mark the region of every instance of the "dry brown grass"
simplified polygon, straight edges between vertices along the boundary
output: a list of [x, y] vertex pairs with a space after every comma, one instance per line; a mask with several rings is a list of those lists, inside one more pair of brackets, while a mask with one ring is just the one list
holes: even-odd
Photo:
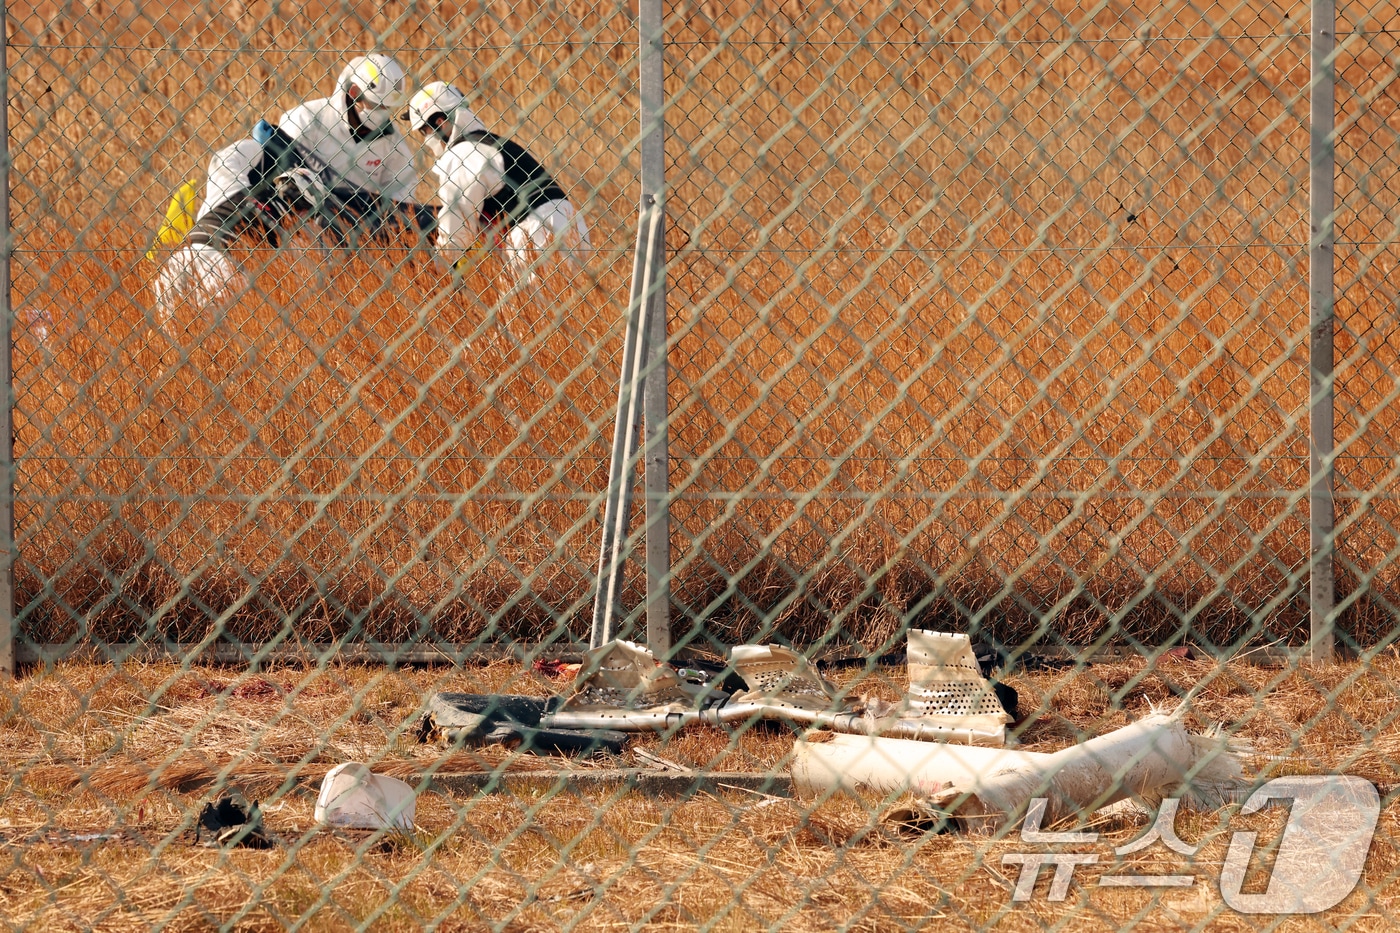
[[[1228, 812], [1182, 814], [1181, 837], [1203, 845], [1192, 866], [1157, 847], [1126, 871], [1195, 873], [1201, 879], [1192, 890], [1160, 894], [1098, 889], [1089, 868], [1066, 902], [1012, 907], [1002, 855], [1026, 848], [1015, 841], [893, 835], [875, 821], [887, 800], [770, 800], [736, 792], [676, 801], [610, 791], [568, 789], [567, 769], [628, 765], [630, 758], [583, 763], [482, 749], [444, 754], [406, 739], [427, 693], [439, 689], [547, 694], [560, 686], [508, 662], [475, 669], [276, 668], [252, 674], [222, 667], [69, 665], [21, 679], [7, 692], [0, 736], [0, 844], [7, 866], [0, 880], [0, 915], [20, 929], [283, 928], [299, 921], [317, 928], [417, 929], [437, 918], [446, 929], [572, 929], [675, 928], [894, 929], [918, 926], [1030, 929], [1066, 922], [1076, 929], [1256, 929], [1256, 922], [1223, 907], [1215, 880], [1232, 830], [1255, 827], [1266, 841], [1282, 827], [1277, 811], [1245, 820]], [[1304, 671], [1164, 659], [1151, 667], [1139, 660], [1012, 676], [1029, 716], [1021, 731], [1027, 747], [1048, 750], [1119, 725], [1194, 690], [1193, 723], [1219, 723], [1256, 747], [1251, 766], [1283, 772], [1360, 774], [1379, 784], [1387, 798], [1361, 889], [1323, 918], [1286, 918], [1278, 930], [1311, 929], [1348, 922], [1352, 930], [1392, 929], [1400, 904], [1391, 881], [1399, 866], [1400, 815], [1391, 795], [1400, 781], [1400, 657], [1389, 651], [1365, 666], [1341, 665]], [[387, 840], [314, 831], [311, 816], [315, 783], [329, 766], [348, 759], [368, 760], [381, 772], [408, 774], [496, 768], [561, 769], [558, 789], [457, 797], [433, 791], [420, 795], [414, 836]], [[734, 736], [704, 729], [639, 744], [696, 769], [767, 771], [786, 768], [792, 736], [755, 728]], [[216, 851], [190, 846], [187, 830], [200, 805], [232, 784], [261, 798], [280, 847], [271, 851]], [[842, 686], [852, 692], [894, 695], [904, 670], [878, 667], [872, 674], [843, 673]], [[1142, 831], [1130, 819], [1102, 823], [1104, 853]], [[221, 781], [181, 792], [179, 784], [200, 772]], [[117, 830], [110, 840], [81, 837]]]
[[[677, 617], [731, 643], [773, 632], [802, 642], [833, 633], [878, 647], [909, 624], [1088, 642], [1111, 631], [1161, 641], [1187, 630], [1220, 643], [1293, 637], [1305, 626], [1307, 539], [1306, 37], [1273, 6], [944, 8], [918, 1], [893, 7], [681, 4], [669, 8], [671, 396]], [[50, 349], [22, 336], [17, 354], [20, 588], [31, 638], [199, 638], [217, 624], [241, 639], [365, 631], [383, 638], [551, 637], [584, 628], [630, 264], [635, 169], [634, 23], [618, 10], [575, 4], [531, 10], [506, 3], [277, 8], [259, 0], [229, 5], [18, 5], [13, 59], [17, 306], [48, 309], [58, 324]], [[460, 78], [485, 119], [542, 154], [584, 206], [600, 249], [590, 279], [571, 288], [552, 280], [541, 300], [502, 299], [487, 277], [443, 301], [441, 276], [392, 248], [318, 270], [249, 249], [258, 293], [171, 339], [154, 327], [143, 252], [171, 188], [259, 118], [321, 92], [344, 56], [376, 36], [419, 74]], [[1395, 606], [1394, 375], [1400, 368], [1388, 178], [1396, 94], [1382, 12], [1342, 26], [1342, 198], [1349, 245], [1339, 249], [1339, 414], [1341, 505], [1343, 624], [1363, 643], [1387, 637]]]

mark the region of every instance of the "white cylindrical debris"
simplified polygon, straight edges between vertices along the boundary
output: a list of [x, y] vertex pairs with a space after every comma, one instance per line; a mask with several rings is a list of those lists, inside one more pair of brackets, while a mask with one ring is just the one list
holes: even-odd
[[855, 735], [837, 735], [822, 743], [799, 741], [795, 746], [791, 772], [796, 790], [810, 794], [864, 791], [886, 796], [910, 792], [920, 797], [931, 818], [943, 812], [964, 830], [993, 832], [1024, 815], [1034, 798], [1047, 798], [1043, 817], [1047, 824], [1089, 812], [1132, 796], [1150, 801], [1178, 793], [1195, 805], [1218, 806], [1244, 781], [1239, 761], [1222, 738], [1189, 734], [1176, 715], [1154, 714], [1132, 725], [1050, 754]]
[[946, 812], [965, 829], [980, 832], [995, 832], [1025, 813], [1032, 799], [1046, 798], [1044, 817], [1047, 824], [1074, 817], [1129, 797], [1154, 799], [1180, 792], [1196, 803], [1221, 804], [1225, 791], [1243, 782], [1241, 766], [1222, 739], [1189, 734], [1176, 714], [1153, 714], [1134, 724], [1049, 755], [1035, 757], [955, 782], [930, 796], [928, 803], [932, 810]]
[[981, 775], [994, 773], [1001, 768], [1031, 766], [1050, 755], [994, 748], [870, 736], [836, 734], [827, 742], [797, 741], [790, 773], [798, 793], [815, 794], [863, 790], [882, 795], [910, 792], [924, 796], [933, 794], [955, 783], [974, 784]]

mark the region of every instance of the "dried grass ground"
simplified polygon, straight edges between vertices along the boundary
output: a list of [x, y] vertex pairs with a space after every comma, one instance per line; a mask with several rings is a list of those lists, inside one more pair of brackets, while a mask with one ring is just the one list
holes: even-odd
[[[496, 768], [598, 768], [633, 762], [521, 758], [493, 748], [450, 753], [413, 743], [411, 732], [426, 694], [441, 689], [547, 694], [561, 686], [511, 662], [470, 669], [276, 668], [255, 673], [164, 665], [66, 665], [22, 678], [4, 696], [0, 796], [0, 914], [10, 929], [201, 930], [215, 927], [414, 930], [435, 922], [441, 929], [911, 929], [917, 927], [1040, 929], [1252, 929], [1274, 919], [1240, 916], [1224, 908], [1215, 882], [1231, 830], [1256, 827], [1265, 843], [1282, 827], [1277, 812], [1244, 819], [1225, 811], [1183, 815], [1179, 833], [1202, 848], [1191, 865], [1157, 847], [1119, 871], [1198, 874], [1194, 888], [1158, 893], [1097, 889], [1094, 878], [1112, 865], [1089, 866], [1062, 905], [1043, 899], [1013, 908], [1002, 854], [1029, 848], [1011, 841], [899, 836], [877, 827], [874, 817], [885, 801], [772, 799], [736, 792], [676, 801], [619, 792], [570, 790], [565, 777], [552, 792], [420, 795], [415, 835], [395, 840], [312, 831], [312, 790], [327, 767], [359, 759], [399, 774]], [[1400, 808], [1393, 793], [1400, 782], [1400, 657], [1389, 651], [1366, 663], [1297, 670], [1165, 658], [1018, 673], [1010, 678], [1029, 713], [1021, 738], [1031, 748], [1050, 749], [1115, 726], [1191, 692], [1195, 724], [1218, 722], [1255, 746], [1254, 768], [1363, 775], [1380, 785], [1385, 803], [1361, 887], [1338, 908], [1318, 918], [1288, 918], [1274, 929], [1393, 929], [1400, 917]], [[184, 834], [201, 802], [218, 794], [221, 785], [196, 786], [213, 773], [260, 796], [282, 845], [272, 851], [218, 851], [190, 846]], [[637, 743], [674, 761], [704, 769], [767, 771], [784, 769], [793, 736], [752, 728], [734, 737], [703, 729]], [[902, 688], [902, 667], [839, 674], [847, 691], [893, 696]], [[1142, 827], [1121, 820], [1100, 825], [1102, 862]], [[115, 838], [84, 841], [83, 834], [114, 832]]]

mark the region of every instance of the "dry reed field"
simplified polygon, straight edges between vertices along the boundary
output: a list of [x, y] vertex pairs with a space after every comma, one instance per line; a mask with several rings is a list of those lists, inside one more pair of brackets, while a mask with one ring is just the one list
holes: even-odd
[[[684, 0], [667, 6], [667, 267], [676, 635], [698, 649], [777, 640], [864, 657], [899, 650], [909, 626], [982, 633], [1007, 643], [1181, 642], [1240, 646], [1291, 639], [1306, 629], [1308, 483], [1307, 42], [1305, 10], [1271, 4], [750, 4]], [[628, 7], [577, 3], [92, 2], [9, 5], [19, 608], [27, 642], [245, 643], [576, 641], [587, 630], [632, 260], [638, 165], [636, 23]], [[1361, 886], [1330, 915], [1257, 920], [1225, 909], [1216, 881], [1233, 829], [1277, 835], [1281, 813], [1185, 812], [1178, 824], [1202, 881], [1184, 891], [1107, 890], [1083, 873], [1065, 901], [1014, 905], [1002, 855], [1025, 850], [1019, 841], [897, 833], [876, 819], [895, 800], [783, 798], [730, 789], [675, 801], [586, 784], [577, 774], [641, 765], [634, 752], [582, 761], [418, 743], [416, 726], [432, 691], [553, 693], [565, 685], [512, 662], [410, 669], [349, 664], [57, 663], [30, 668], [0, 694], [0, 928], [39, 930], [365, 929], [1160, 929], [1393, 929], [1400, 867], [1400, 655], [1395, 648], [1397, 391], [1394, 8], [1343, 8], [1338, 33], [1338, 568], [1343, 630], [1374, 650], [1349, 663], [1304, 669], [1171, 657], [1018, 670], [1022, 748], [1052, 751], [1190, 697], [1190, 722], [1248, 741], [1254, 773], [1353, 773], [1378, 784], [1384, 804]], [[491, 260], [454, 288], [419, 244], [395, 240], [347, 253], [289, 227], [280, 249], [246, 238], [232, 251], [251, 287], [232, 299], [158, 319], [146, 251], [175, 185], [202, 174], [211, 153], [297, 101], [326, 94], [344, 59], [372, 45], [398, 54], [416, 78], [457, 81], [488, 125], [528, 146], [584, 209], [597, 251], [586, 274], [510, 294]], [[478, 793], [424, 785], [412, 834], [317, 832], [313, 796], [327, 770], [350, 760], [411, 781], [494, 771], [521, 781]], [[633, 745], [699, 771], [782, 774], [794, 735], [758, 726], [640, 738]], [[275, 848], [218, 850], [191, 844], [199, 807], [234, 788], [261, 802]], [[904, 668], [833, 671], [848, 695], [901, 696]], [[1104, 852], [1145, 828], [1124, 815], [1100, 822]], [[1163, 873], [1185, 867], [1159, 847], [1133, 867]], [[641, 606], [642, 574], [632, 566], [624, 602]]]
[[[4, 776], [0, 913], [8, 927], [28, 930], [269, 928], [480, 929], [782, 928], [804, 930], [932, 927], [1038, 929], [1072, 921], [1072, 929], [1255, 929], [1259, 919], [1225, 909], [1215, 881], [1231, 831], [1255, 827], [1264, 841], [1281, 829], [1280, 813], [1182, 812], [1177, 825], [1182, 839], [1203, 847], [1190, 863], [1158, 846], [1130, 866], [1144, 873], [1189, 870], [1201, 879], [1189, 890], [1150, 892], [1098, 888], [1093, 877], [1110, 866], [1082, 868], [1067, 901], [1013, 905], [1002, 854], [1026, 849], [1018, 840], [901, 833], [876, 820], [895, 800], [841, 797], [823, 801], [728, 791], [680, 800], [571, 786], [569, 773], [633, 764], [633, 755], [580, 762], [472, 748], [451, 752], [413, 740], [427, 693], [437, 689], [549, 694], [561, 684], [506, 662], [460, 670], [275, 666], [254, 672], [203, 666], [69, 664], [24, 679], [7, 699], [0, 744]], [[1400, 657], [1388, 650], [1366, 664], [1291, 670], [1167, 657], [1018, 673], [1008, 679], [1033, 715], [1018, 730], [1025, 748], [1048, 750], [1122, 725], [1191, 691], [1194, 727], [1220, 723], [1254, 748], [1247, 762], [1259, 773], [1350, 773], [1377, 782], [1385, 802], [1361, 885], [1336, 911], [1319, 917], [1267, 918], [1274, 930], [1322, 929], [1346, 915], [1351, 930], [1392, 929], [1397, 909], [1400, 747], [1393, 724], [1400, 711]], [[347, 759], [371, 762], [377, 771], [409, 777], [483, 771], [557, 771], [557, 785], [493, 792], [420, 794], [414, 834], [393, 836], [317, 831], [310, 816], [315, 788], [328, 768]], [[787, 767], [793, 735], [753, 727], [730, 735], [704, 728], [635, 743], [684, 766], [717, 771], [780, 772]], [[260, 800], [277, 847], [266, 851], [192, 846], [192, 824], [200, 805], [231, 788]], [[903, 669], [840, 673], [845, 691], [893, 697], [902, 691]], [[1145, 827], [1126, 815], [1098, 823], [1102, 851], [1136, 837]]]
[[[728, 644], [776, 635], [800, 642], [836, 637], [880, 649], [908, 625], [989, 631], [1004, 640], [1196, 637], [1224, 645], [1291, 638], [1307, 625], [1307, 38], [1299, 17], [1273, 5], [1034, 4], [1023, 8], [684, 3], [668, 8], [668, 212], [674, 592], [679, 627]], [[636, 165], [635, 23], [619, 9], [582, 4], [168, 4], [11, 7], [16, 308], [53, 321], [45, 341], [23, 331], [16, 350], [19, 588], [27, 638], [194, 639], [216, 630], [244, 640], [363, 631], [381, 639], [553, 639], [585, 630], [631, 261]], [[598, 248], [588, 277], [503, 296], [488, 269], [459, 292], [405, 243], [348, 256], [240, 245], [254, 288], [233, 302], [161, 330], [150, 307], [153, 265], [141, 259], [174, 185], [201, 174], [209, 153], [297, 100], [324, 94], [344, 57], [373, 43], [398, 52], [416, 77], [458, 80], [485, 121], [539, 153], [585, 210]], [[1344, 11], [1339, 33], [1338, 516], [1343, 629], [1365, 644], [1389, 638], [1396, 595], [1394, 231], [1394, 47], [1380, 9]]]

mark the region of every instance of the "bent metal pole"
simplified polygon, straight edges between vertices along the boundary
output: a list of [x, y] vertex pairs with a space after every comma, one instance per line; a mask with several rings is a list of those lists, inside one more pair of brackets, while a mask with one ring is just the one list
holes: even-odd
[[624, 343], [607, 497], [604, 511], [590, 644], [596, 648], [618, 637], [618, 622], [622, 615], [621, 592], [629, 529], [633, 480], [638, 454], [637, 436], [643, 416], [644, 370], [649, 336], [645, 311], [646, 297], [651, 289], [655, 267], [648, 257], [658, 237], [659, 205], [645, 203], [639, 217], [633, 278]]

